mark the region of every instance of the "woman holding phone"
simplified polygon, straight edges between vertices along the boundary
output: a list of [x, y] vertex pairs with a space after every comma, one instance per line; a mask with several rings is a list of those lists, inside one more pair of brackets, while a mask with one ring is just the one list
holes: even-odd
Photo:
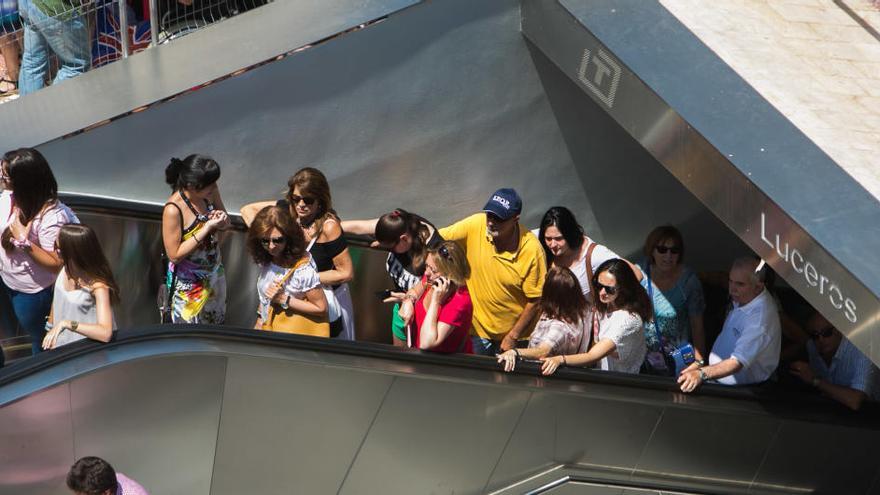
[[473, 353], [469, 335], [473, 309], [466, 282], [470, 275], [470, 268], [463, 250], [457, 243], [445, 241], [436, 248], [429, 249], [425, 263], [425, 271], [421, 286], [427, 288], [417, 297], [409, 291], [405, 296], [415, 299], [414, 329], [411, 333], [411, 346], [424, 350], [445, 353]]

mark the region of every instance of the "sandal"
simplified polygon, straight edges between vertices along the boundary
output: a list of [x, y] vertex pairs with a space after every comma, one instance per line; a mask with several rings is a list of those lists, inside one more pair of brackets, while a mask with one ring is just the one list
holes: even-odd
[[9, 85], [3, 90], [1, 85], [0, 87], [0, 96], [7, 96], [18, 93], [18, 80], [12, 80], [4, 78], [0, 78], [0, 85], [5, 83]]

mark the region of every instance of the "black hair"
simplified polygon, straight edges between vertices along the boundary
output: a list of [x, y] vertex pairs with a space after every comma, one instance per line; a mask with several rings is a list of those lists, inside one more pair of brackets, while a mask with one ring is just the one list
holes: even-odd
[[571, 250], [579, 251], [584, 241], [584, 231], [581, 225], [579, 224], [571, 211], [565, 207], [560, 206], [556, 206], [549, 209], [544, 215], [540, 223], [539, 238], [541, 245], [545, 252], [548, 261], [552, 261], [553, 256], [546, 244], [545, 239], [545, 233], [548, 227], [554, 226], [559, 230]]
[[91, 457], [84, 457], [75, 462], [67, 474], [66, 483], [69, 489], [79, 493], [83, 493], [87, 495], [101, 495], [109, 490], [114, 494], [118, 487], [115, 471], [111, 465], [101, 458]]
[[220, 177], [220, 168], [217, 162], [213, 159], [204, 155], [192, 154], [182, 160], [175, 158], [171, 158], [170, 162], [165, 170], [165, 182], [170, 185], [173, 191], [177, 191], [185, 189], [202, 189], [215, 183]]
[[[653, 319], [653, 308], [652, 303], [645, 289], [641, 286], [630, 265], [624, 260], [617, 258], [613, 258], [602, 263], [597, 269], [593, 277], [593, 286], [598, 288], [600, 284], [597, 277], [606, 271], [615, 277], [617, 288], [617, 297], [614, 302], [614, 306], [618, 309], [622, 309], [638, 315], [646, 322]], [[610, 313], [611, 309], [601, 299], [597, 293], [594, 298], [596, 309], [601, 313]]]
[[[47, 161], [43, 155], [35, 149], [29, 148], [22, 148], [6, 152], [1, 159], [6, 165], [9, 185], [14, 194], [15, 205], [21, 210], [20, 222], [25, 226], [37, 216], [46, 204], [56, 201], [58, 188], [57, 182]], [[8, 251], [12, 249], [11, 238], [11, 230], [7, 227], [0, 236], [2, 247]]]
[[427, 243], [430, 237], [430, 231], [418, 216], [399, 208], [381, 216], [377, 222], [375, 229], [375, 238], [380, 244], [391, 245], [396, 244], [402, 234], [408, 233], [411, 239], [410, 255], [415, 274], [419, 276], [424, 272], [424, 267], [427, 251]]

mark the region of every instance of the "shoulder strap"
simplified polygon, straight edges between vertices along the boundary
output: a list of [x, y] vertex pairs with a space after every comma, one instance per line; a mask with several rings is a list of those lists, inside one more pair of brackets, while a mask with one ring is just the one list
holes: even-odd
[[662, 350], [664, 347], [663, 338], [660, 332], [657, 320], [656, 311], [656, 307], [654, 303], [653, 296], [653, 284], [651, 278], [651, 264], [647, 262], [646, 274], [647, 278], [648, 294], [650, 303], [652, 308], [652, 312], [654, 327], [655, 332], [658, 340], [658, 344]]
[[597, 245], [597, 243], [590, 241], [585, 259], [586, 267], [586, 272], [588, 277], [588, 281], [590, 288], [590, 298], [593, 299], [596, 297], [596, 292], [593, 281], [593, 273], [592, 264], [591, 260], [593, 251]]
[[168, 206], [170, 205], [176, 208], [178, 211], [181, 233], [185, 232], [184, 231], [184, 220], [183, 216], [182, 211], [178, 205], [172, 202], [168, 202], [163, 206]]
[[[287, 282], [293, 274], [299, 267], [308, 262], [309, 258], [308, 256], [303, 256], [294, 266], [287, 270], [287, 271], [280, 281], [283, 291], [283, 287]], [[267, 312], [267, 321], [263, 322], [265, 324], [269, 323], [273, 320], [275, 309], [271, 300], [268, 305]]]

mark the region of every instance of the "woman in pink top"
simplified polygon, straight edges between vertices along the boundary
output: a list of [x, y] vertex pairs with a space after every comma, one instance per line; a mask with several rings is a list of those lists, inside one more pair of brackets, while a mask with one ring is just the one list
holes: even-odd
[[61, 226], [70, 223], [80, 223], [74, 213], [57, 199], [57, 182], [45, 158], [35, 149], [23, 148], [5, 153], [0, 164], [0, 184], [4, 190], [0, 194], [0, 275], [0, 292], [9, 299], [19, 326], [31, 336], [33, 354], [40, 352], [45, 332], [45, 322], [51, 306], [54, 283], [63, 261], [53, 248]]
[[427, 288], [415, 304], [415, 331], [411, 333], [411, 347], [445, 353], [473, 353], [469, 335], [473, 309], [466, 282], [470, 275], [470, 268], [463, 249], [454, 242], [444, 242], [435, 248], [429, 249], [425, 264], [425, 272], [422, 280], [423, 286]]

